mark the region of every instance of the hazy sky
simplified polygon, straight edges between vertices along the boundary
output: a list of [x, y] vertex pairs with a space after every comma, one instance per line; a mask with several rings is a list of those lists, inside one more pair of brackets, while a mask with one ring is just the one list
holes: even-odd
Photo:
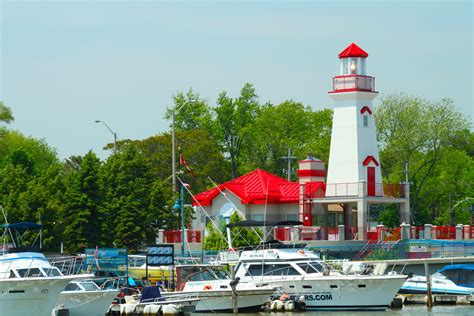
[[332, 85], [331, 78], [340, 71], [337, 54], [353, 41], [369, 53], [367, 64], [368, 74], [376, 77], [376, 89], [382, 93], [406, 92], [430, 99], [452, 98], [463, 113], [473, 117], [473, 1], [179, 1], [40, 1], [1, 0], [1, 70], [0, 99], [12, 109], [15, 119], [12, 127], [27, 135], [45, 139], [50, 146], [56, 148], [61, 158], [84, 154], [92, 148], [102, 159], [109, 154], [101, 148], [114, 139], [104, 126], [93, 123], [98, 119], [106, 121], [117, 133], [119, 138], [143, 139], [169, 129], [169, 122], [163, 119], [166, 107], [172, 105], [172, 94], [192, 88], [213, 105], [220, 90], [225, 90], [235, 97], [245, 82], [253, 83], [262, 102], [270, 101], [275, 104], [291, 98], [319, 110], [333, 105], [327, 94]]

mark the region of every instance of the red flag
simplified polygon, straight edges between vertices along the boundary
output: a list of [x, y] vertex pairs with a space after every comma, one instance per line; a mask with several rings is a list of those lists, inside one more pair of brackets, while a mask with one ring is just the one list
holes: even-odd
[[191, 175], [194, 175], [193, 170], [189, 167], [182, 154], [180, 154], [179, 158], [179, 162], [181, 166], [187, 169]]

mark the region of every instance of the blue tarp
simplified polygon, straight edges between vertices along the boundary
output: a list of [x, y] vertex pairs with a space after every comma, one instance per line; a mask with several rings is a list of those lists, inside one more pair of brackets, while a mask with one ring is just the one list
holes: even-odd
[[450, 265], [446, 266], [439, 270], [439, 272], [442, 272], [452, 270], [474, 270], [474, 264], [456, 264], [454, 265]]
[[151, 302], [161, 297], [160, 288], [157, 286], [151, 286], [149, 287], [144, 287], [141, 295], [141, 299], [140, 302]]

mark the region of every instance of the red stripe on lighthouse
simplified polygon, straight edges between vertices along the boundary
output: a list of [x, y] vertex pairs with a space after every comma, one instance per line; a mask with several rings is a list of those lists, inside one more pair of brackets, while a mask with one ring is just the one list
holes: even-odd
[[367, 106], [363, 106], [361, 110], [360, 111], [361, 115], [362, 114], [366, 112], [368, 112], [371, 116], [372, 114], [372, 110]]
[[379, 166], [379, 162], [372, 156], [367, 156], [365, 160], [363, 161], [363, 165], [366, 166], [371, 162], [375, 162], [373, 163], [377, 166]]

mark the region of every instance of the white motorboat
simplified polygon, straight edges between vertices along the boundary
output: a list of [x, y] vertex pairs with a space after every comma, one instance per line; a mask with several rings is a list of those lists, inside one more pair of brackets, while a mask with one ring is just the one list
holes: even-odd
[[287, 294], [292, 300], [304, 296], [307, 309], [328, 310], [385, 310], [389, 305], [408, 276], [402, 275], [391, 275], [357, 274], [346, 275], [331, 269], [318, 255], [311, 251], [289, 245], [278, 244], [270, 248], [253, 250], [245, 250], [240, 253], [239, 261], [235, 269], [235, 275], [243, 282], [249, 282], [257, 285], [264, 284], [281, 287], [281, 291]]
[[[165, 292], [161, 293], [163, 297], [173, 296], [179, 293], [199, 297], [200, 301], [196, 304], [196, 312], [227, 312], [232, 311], [232, 307], [233, 293], [237, 298], [238, 311], [259, 311], [261, 307], [278, 288], [274, 286], [259, 285], [251, 283], [239, 283], [237, 279], [233, 281], [222, 267], [210, 265], [184, 265], [176, 267], [177, 283], [177, 292]], [[234, 286], [235, 294], [233, 291]]]
[[91, 280], [84, 280], [82, 281], [73, 281], [68, 284], [60, 294], [55, 308], [55, 312], [59, 312], [61, 310], [68, 310], [69, 316], [103, 316], [107, 311], [112, 302], [119, 292], [119, 289], [101, 289]]
[[[438, 272], [430, 276], [431, 286], [430, 286], [432, 294], [453, 295], [471, 295], [471, 289], [469, 288], [459, 286], [445, 276]], [[422, 276], [415, 275], [407, 279], [406, 281], [402, 286], [399, 291], [400, 294], [426, 294], [427, 290], [426, 277]]]
[[0, 256], [0, 310], [2, 315], [15, 316], [34, 315], [43, 316], [50, 315], [61, 292], [68, 283], [74, 280], [94, 277], [90, 274], [76, 275], [63, 275], [59, 269], [51, 265], [43, 254], [35, 252], [18, 252], [5, 254]]

